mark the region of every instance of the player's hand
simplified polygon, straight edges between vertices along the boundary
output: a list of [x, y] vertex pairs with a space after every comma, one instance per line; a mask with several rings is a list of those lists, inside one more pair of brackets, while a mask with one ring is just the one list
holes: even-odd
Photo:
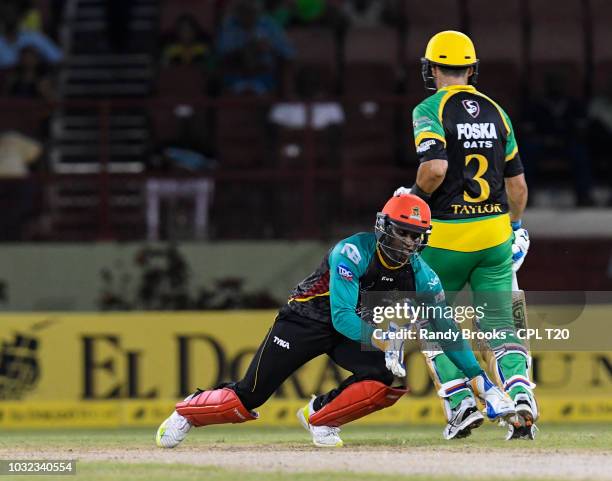
[[412, 194], [411, 193], [411, 188], [405, 187], [400, 187], [394, 191], [393, 196], [398, 197], [404, 195]]
[[530, 240], [529, 235], [527, 229], [520, 228], [514, 231], [514, 239], [512, 245], [512, 268], [514, 272], [517, 272], [520, 268], [526, 257], [530, 244]]
[[390, 321], [388, 330], [383, 332], [381, 337], [372, 336], [371, 344], [385, 353], [385, 359], [386, 367], [395, 375], [399, 377], [405, 377], [406, 373], [404, 361], [404, 341], [400, 329], [396, 323]]
[[[396, 339], [395, 336], [389, 336], [386, 342], [385, 357], [386, 368], [391, 371], [396, 377], [406, 377], [406, 372], [404, 360], [404, 339]], [[387, 334], [392, 333], [399, 333], [399, 328], [395, 323], [391, 322]]]

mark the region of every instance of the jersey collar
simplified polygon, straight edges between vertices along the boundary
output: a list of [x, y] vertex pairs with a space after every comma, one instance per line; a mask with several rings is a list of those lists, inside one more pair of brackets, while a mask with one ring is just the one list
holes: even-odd
[[476, 92], [476, 88], [472, 85], [450, 85], [452, 86], [447, 86], [440, 89], [437, 91], [461, 91]]

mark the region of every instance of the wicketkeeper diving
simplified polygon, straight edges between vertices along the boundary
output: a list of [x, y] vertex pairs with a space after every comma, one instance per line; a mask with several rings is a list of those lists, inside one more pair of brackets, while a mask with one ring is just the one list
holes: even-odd
[[[415, 195], [392, 196], [377, 215], [374, 232], [361, 232], [346, 238], [331, 248], [315, 271], [294, 288], [287, 303], [281, 309], [241, 380], [224, 383], [211, 390], [197, 390], [175, 406], [175, 411], [159, 426], [156, 436], [157, 446], [172, 449], [184, 440], [191, 428], [217, 424], [255, 421], [258, 417], [256, 409], [266, 401], [293, 372], [315, 357], [327, 355], [337, 364], [351, 373], [340, 385], [326, 393], [314, 397], [296, 413], [299, 421], [311, 434], [313, 443], [320, 447], [341, 447], [340, 428], [345, 424], [394, 404], [408, 391], [403, 387], [392, 387], [395, 377], [405, 377], [404, 340], [389, 334], [396, 329], [391, 325], [384, 336], [374, 336], [375, 326], [369, 322], [362, 300], [368, 292], [411, 292], [432, 306], [446, 306], [443, 289], [436, 274], [419, 254], [427, 244], [431, 228], [431, 213], [428, 204]], [[460, 336], [457, 340], [440, 341], [440, 348], [463, 382], [486, 405], [486, 415], [492, 420], [504, 419], [509, 421], [516, 416], [515, 403], [489, 379], [478, 363], [469, 344]], [[427, 328], [434, 332], [458, 330], [455, 320], [442, 317], [425, 319]]]

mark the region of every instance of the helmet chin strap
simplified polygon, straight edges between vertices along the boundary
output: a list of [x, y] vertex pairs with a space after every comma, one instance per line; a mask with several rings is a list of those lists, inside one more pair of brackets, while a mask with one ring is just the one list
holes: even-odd
[[[383, 244], [384, 243], [379, 242], [377, 248], [377, 252], [382, 263], [385, 267], [393, 269], [397, 269], [402, 267], [409, 263], [411, 258], [414, 253], [405, 253], [397, 249], [392, 248]], [[405, 260], [401, 260], [395, 259], [394, 255], [390, 251], [395, 251], [400, 253], [406, 256]], [[383, 257], [384, 256], [390, 261], [396, 264], [392, 266], [387, 264], [387, 263]]]

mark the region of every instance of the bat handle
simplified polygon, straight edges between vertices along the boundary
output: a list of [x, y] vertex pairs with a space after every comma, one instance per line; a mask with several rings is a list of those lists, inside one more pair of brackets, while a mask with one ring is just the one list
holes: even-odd
[[517, 277], [516, 272], [513, 271], [512, 276], [512, 291], [514, 292], [519, 291], [519, 287]]

